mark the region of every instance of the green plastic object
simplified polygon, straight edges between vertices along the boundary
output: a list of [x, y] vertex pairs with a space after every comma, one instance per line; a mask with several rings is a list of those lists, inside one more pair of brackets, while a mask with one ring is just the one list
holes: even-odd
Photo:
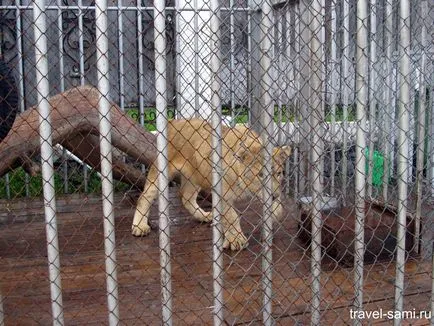
[[[384, 162], [385, 160], [384, 155], [380, 152], [374, 149], [373, 156], [372, 166], [373, 170], [372, 179], [372, 184], [377, 187], [379, 187], [383, 184], [384, 166]], [[368, 175], [370, 166], [369, 161], [369, 148], [365, 148], [366, 166], [366, 175]], [[389, 171], [389, 175], [388, 180], [390, 177], [390, 173]]]

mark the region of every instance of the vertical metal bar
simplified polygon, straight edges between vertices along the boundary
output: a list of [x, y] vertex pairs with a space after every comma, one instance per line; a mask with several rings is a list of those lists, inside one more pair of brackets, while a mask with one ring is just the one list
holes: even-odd
[[118, 21], [118, 49], [119, 71], [119, 98], [120, 108], [125, 111], [125, 84], [124, 63], [124, 37], [123, 14], [124, 12], [122, 8], [123, 4], [122, 0], [118, 0]]
[[419, 93], [418, 127], [417, 159], [416, 176], [416, 198], [415, 232], [414, 236], [415, 240], [415, 249], [416, 253], [419, 253], [420, 236], [421, 226], [421, 220], [423, 188], [424, 157], [425, 151], [425, 139], [426, 117], [426, 83], [425, 79], [427, 58], [426, 54], [427, 34], [427, 13], [429, 12], [428, 5], [428, 1], [422, 0], [420, 5], [422, 25], [421, 28], [421, 40], [420, 49], [421, 53], [420, 66]]
[[[59, 52], [58, 50], [59, 60], [59, 68], [60, 82], [59, 89], [61, 93], [65, 90], [64, 65], [63, 32], [63, 27], [62, 10], [61, 8], [62, 4], [61, 0], [57, 0], [57, 7], [58, 5], [57, 14], [58, 44]], [[62, 165], [64, 193], [66, 194], [69, 192], [68, 171], [68, 166], [66, 149], [64, 147], [62, 151], [62, 156], [64, 160]]]
[[44, 200], [44, 207], [46, 228], [48, 261], [49, 265], [49, 274], [53, 325], [63, 325], [64, 321], [60, 269], [60, 257], [59, 253], [55, 194], [52, 137], [51, 121], [49, 97], [47, 34], [45, 4], [45, 0], [34, 0], [33, 5], [34, 37], [35, 43], [36, 84], [38, 95], [39, 131], [40, 136], [42, 173]]
[[249, 90], [253, 89], [252, 80], [252, 14], [250, 10], [248, 10], [247, 15], [247, 54], [248, 58], [247, 63], [247, 69], [246, 73], [247, 83], [247, 97], [248, 117], [248, 122], [251, 123], [252, 98], [253, 94]]
[[234, 83], [235, 65], [234, 50], [235, 52], [235, 37], [234, 32], [235, 34], [234, 9], [234, 0], [230, 0], [230, 28], [230, 65], [229, 69], [230, 79], [229, 83], [230, 91], [230, 96], [231, 118], [231, 125], [235, 125], [235, 97]]
[[115, 234], [114, 205], [112, 165], [111, 121], [109, 95], [110, 90], [109, 73], [108, 28], [107, 5], [107, 0], [95, 0], [95, 7], [96, 33], [96, 48], [98, 87], [100, 95], [98, 108], [99, 114], [99, 118], [101, 169], [102, 193], [104, 226], [105, 268], [106, 272], [107, 294], [109, 326], [119, 325], [119, 314], [118, 291]]
[[310, 48], [309, 48], [311, 36], [310, 20], [311, 16], [311, 2], [302, 1], [297, 2], [298, 8], [299, 38], [300, 40], [298, 44], [300, 48], [298, 57], [299, 67], [300, 87], [298, 101], [299, 105], [300, 123], [299, 133], [300, 135], [298, 168], [300, 172], [298, 180], [299, 188], [299, 193], [305, 194], [311, 191], [309, 181], [312, 172], [310, 168], [311, 160], [310, 152], [311, 148], [311, 137], [313, 129], [310, 120], [310, 112], [312, 108], [310, 101], [312, 91], [312, 83], [310, 83], [311, 64], [310, 61]]
[[[409, 139], [408, 156], [412, 161], [415, 154], [414, 150], [414, 146], [416, 141], [416, 123], [414, 105], [411, 109], [409, 106], [409, 132], [406, 137]], [[415, 72], [414, 70], [416, 62], [413, 60], [413, 56], [409, 56], [410, 60], [410, 65], [409, 72], [410, 70], [410, 75], [408, 79], [410, 84], [410, 91], [409, 98], [414, 101], [415, 96], [415, 92], [414, 88], [412, 84], [415, 78], [411, 77]], [[407, 183], [413, 183], [413, 170], [414, 172], [413, 162], [411, 161], [408, 166], [408, 172], [407, 176], [408, 178]], [[410, 37], [412, 37], [411, 34], [411, 26], [410, 29]], [[411, 43], [409, 49], [409, 51], [411, 47]]]
[[286, 67], [288, 67], [288, 70], [283, 69], [282, 74], [285, 78], [286, 81], [285, 88], [282, 92], [286, 98], [286, 105], [287, 107], [285, 117], [286, 117], [285, 132], [287, 137], [290, 132], [290, 127], [292, 108], [293, 100], [292, 102], [292, 97], [294, 93], [294, 64], [291, 59], [292, 59], [292, 49], [291, 49], [293, 40], [292, 35], [292, 28], [291, 11], [289, 6], [285, 6], [287, 7], [282, 8], [282, 19], [285, 23], [282, 28], [283, 30], [282, 35], [285, 39], [283, 43], [281, 54], [282, 54]]
[[301, 91], [301, 52], [300, 54], [301, 48], [301, 33], [300, 4], [298, 1], [294, 6], [294, 27], [295, 31], [294, 42], [295, 61], [294, 76], [295, 81], [294, 104], [295, 108], [294, 119], [294, 132], [297, 146], [295, 146], [293, 157], [293, 162], [297, 170], [295, 174], [294, 183], [294, 194], [295, 198], [299, 198], [300, 184], [300, 177], [304, 173], [300, 168], [299, 162], [300, 154], [301, 137], [300, 128], [300, 107], [301, 99], [300, 101]]
[[[181, 79], [180, 66], [181, 62], [180, 55], [176, 55], [175, 58], [175, 93], [176, 101], [175, 106], [176, 104], [175, 118], [180, 118], [179, 112], [181, 108], [182, 104], [180, 91], [182, 82]], [[174, 13], [175, 17], [175, 28], [176, 34], [180, 32], [180, 0], [175, 0], [175, 9]], [[175, 53], [180, 53], [180, 36], [176, 35], [175, 40]]]
[[79, 68], [80, 84], [82, 87], [85, 83], [84, 70], [84, 36], [83, 15], [83, 9], [82, 0], [77, 0], [78, 12], [78, 25], [79, 53]]
[[[274, 78], [274, 82], [277, 100], [277, 108], [278, 112], [277, 121], [277, 140], [279, 145], [282, 144], [283, 121], [283, 112], [284, 108], [282, 99], [283, 93], [282, 89], [284, 81], [283, 61], [284, 60], [283, 43], [284, 38], [283, 29], [284, 12], [283, 9], [275, 10], [276, 23], [275, 21], [276, 29], [276, 50], [274, 64], [275, 65], [274, 70], [275, 74], [273, 78]], [[274, 107], [273, 112], [272, 121], [274, 121]]]
[[271, 38], [273, 53], [272, 60], [272, 64], [271, 71], [273, 84], [271, 86], [271, 92], [273, 100], [274, 108], [273, 114], [273, 118], [277, 115], [278, 120], [282, 115], [277, 111], [280, 111], [281, 101], [281, 94], [280, 90], [279, 83], [284, 82], [281, 75], [279, 75], [279, 70], [281, 63], [282, 55], [281, 51], [283, 44], [282, 35], [283, 21], [284, 17], [283, 12], [283, 8], [278, 8], [274, 7], [272, 12], [273, 22], [273, 28]]
[[297, 142], [294, 148], [293, 159], [293, 163], [297, 170], [294, 176], [294, 198], [299, 198], [299, 189], [300, 191], [299, 181], [300, 173], [299, 166], [298, 161], [299, 163], [299, 156], [300, 140], [299, 142], [300, 136], [299, 125], [298, 120], [300, 116], [299, 113], [298, 108], [296, 108], [295, 111], [294, 133]]
[[377, 43], [377, 34], [376, 30], [377, 24], [377, 9], [376, 0], [371, 0], [370, 3], [370, 58], [369, 85], [369, 128], [370, 132], [369, 143], [369, 153], [368, 162], [369, 166], [368, 175], [368, 183], [367, 196], [372, 198], [373, 188], [373, 171], [374, 163], [373, 165], [374, 151], [374, 139], [376, 136], [376, 103], [377, 105], [376, 96], [376, 69], [377, 51], [376, 47]]
[[263, 170], [264, 178], [262, 195], [264, 204], [263, 213], [263, 223], [262, 236], [263, 240], [262, 247], [262, 272], [263, 304], [262, 312], [263, 316], [263, 325], [273, 325], [272, 306], [273, 289], [272, 288], [272, 252], [273, 230], [272, 203], [272, 180], [271, 176], [272, 170], [272, 153], [273, 147], [272, 140], [274, 132], [273, 120], [274, 110], [273, 96], [271, 94], [273, 82], [272, 58], [273, 56], [273, 10], [270, 1], [264, 1], [262, 5], [262, 15], [261, 20], [262, 34], [262, 38], [260, 42], [261, 49], [260, 56], [260, 63], [262, 72], [261, 89], [263, 113], [261, 115], [261, 137], [264, 145], [263, 158], [264, 165]]
[[337, 19], [336, 0], [332, 0], [331, 7], [331, 42], [330, 57], [331, 71], [330, 78], [331, 78], [330, 85], [330, 101], [331, 117], [330, 122], [331, 126], [330, 131], [331, 144], [330, 142], [331, 150], [331, 170], [330, 191], [330, 195], [333, 196], [335, 195], [335, 191], [336, 155], [335, 149], [336, 129], [336, 118], [337, 90], [338, 80], [337, 67], [338, 69], [337, 60]]
[[[364, 153], [366, 146], [366, 136], [365, 132], [366, 126], [366, 113], [365, 108], [368, 107], [368, 69], [369, 65], [368, 54], [368, 0], [359, 0], [357, 3], [357, 31], [356, 54], [356, 102], [357, 108], [356, 153], [355, 186], [355, 210], [356, 214], [355, 227], [355, 244], [354, 267], [354, 289], [355, 295], [354, 304], [355, 310], [361, 311], [363, 307], [363, 279], [364, 257], [364, 231], [366, 179], [365, 170], [366, 158]], [[361, 325], [360, 319], [354, 319], [354, 325]]]
[[[377, 35], [377, 39], [381, 42], [377, 50], [377, 67], [376, 71], [377, 77], [376, 89], [377, 98], [377, 131], [377, 143], [379, 151], [383, 151], [384, 146], [384, 142], [386, 138], [384, 125], [385, 115], [385, 107], [386, 77], [386, 73], [387, 67], [385, 57], [385, 24], [384, 19], [385, 5], [380, 3], [379, 5], [377, 2], [377, 12], [380, 13], [381, 11], [382, 20], [380, 23], [380, 29]], [[383, 181], [385, 179], [381, 179], [381, 188], [378, 189], [377, 196], [380, 200], [382, 197], [382, 188], [384, 186]], [[384, 155], [385, 160], [388, 155]], [[384, 171], [384, 162], [383, 164], [383, 173]]]
[[144, 126], [144, 91], [143, 58], [144, 53], [143, 50], [143, 38], [142, 7], [142, 0], [137, 0], [137, 44], [138, 66], [138, 72], [139, 76], [138, 80], [139, 102], [139, 121], [140, 125]]
[[390, 135], [391, 153], [390, 170], [394, 171], [395, 160], [397, 155], [394, 153], [396, 152], [395, 147], [397, 135], [397, 130], [399, 127], [397, 123], [397, 119], [395, 118], [397, 115], [397, 110], [399, 98], [399, 79], [400, 75], [399, 66], [398, 53], [397, 55], [398, 50], [397, 50], [392, 53], [392, 75], [391, 79], [392, 79], [391, 83], [392, 87], [391, 98], [391, 107], [390, 116], [392, 117], [391, 122], [391, 128], [388, 132]]
[[[24, 68], [23, 45], [23, 40], [22, 21], [20, 8], [21, 2], [20, 0], [15, 0], [16, 10], [16, 40], [18, 63], [18, 73], [19, 79], [18, 84], [19, 100], [19, 104], [20, 112], [24, 112], [25, 108], [24, 77]], [[30, 193], [29, 187], [30, 179], [28, 174], [26, 172], [25, 183], [25, 189], [26, 197], [29, 197]], [[10, 198], [10, 194], [8, 191], [8, 198]], [[8, 173], [6, 177], [8, 180]], [[6, 181], [7, 185], [8, 185], [7, 179]]]
[[194, 0], [193, 7], [194, 5], [194, 15], [193, 20], [194, 36], [194, 88], [195, 92], [194, 101], [194, 107], [195, 117], [200, 118], [199, 109], [199, 104], [200, 84], [199, 79], [200, 81], [199, 54], [199, 15], [198, 0]]
[[[428, 161], [432, 163], [430, 165], [431, 167], [428, 172], [429, 178], [431, 197], [434, 197], [434, 137], [432, 137], [428, 140], [430, 140], [429, 150], [428, 151], [432, 154], [428, 156]], [[430, 96], [430, 101], [429, 105], [431, 114], [430, 117], [430, 134], [434, 136], [434, 100], [433, 96]], [[434, 74], [432, 74], [432, 84], [430, 85], [434, 84]]]
[[10, 185], [10, 176], [8, 172], [5, 176], [6, 191], [6, 195], [7, 199], [10, 199], [11, 198]]
[[159, 231], [160, 262], [161, 272], [162, 302], [162, 321], [163, 325], [172, 325], [172, 298], [170, 248], [170, 231], [169, 208], [169, 181], [168, 170], [167, 127], [168, 118], [167, 115], [167, 108], [166, 49], [165, 4], [165, 0], [154, 0], [154, 33], [155, 55], [155, 74], [156, 96], [156, 107], [157, 115], [156, 120], [157, 130], [157, 147], [158, 153], [157, 160], [157, 164], [159, 172], [158, 180], [159, 196], [158, 200], [159, 206]]
[[61, 8], [62, 4], [62, 0], [57, 0], [57, 7], [58, 5], [57, 14], [57, 22], [58, 36], [57, 34], [58, 40], [58, 44], [59, 52], [58, 50], [59, 60], [59, 65], [60, 83], [59, 88], [62, 93], [65, 89], [65, 83], [64, 60], [63, 35], [63, 23], [62, 10]]
[[383, 152], [385, 155], [382, 185], [383, 183], [383, 193], [382, 195], [383, 201], [388, 202], [388, 186], [389, 170], [391, 170], [391, 164], [394, 157], [393, 150], [394, 145], [392, 141], [393, 137], [392, 134], [394, 131], [392, 128], [394, 117], [390, 112], [395, 112], [394, 108], [395, 104], [392, 100], [393, 96], [392, 92], [393, 78], [393, 64], [392, 60], [393, 46], [393, 13], [392, 0], [388, 0], [386, 3], [385, 13], [386, 17], [385, 35], [386, 59], [386, 77], [387, 81], [385, 87], [385, 94], [384, 125], [385, 135]]
[[64, 187], [63, 188], [64, 194], [67, 194], [69, 191], [68, 172], [68, 161], [67, 163], [68, 157], [67, 151], [64, 147], [62, 150], [62, 156], [64, 161], [62, 165], [63, 179], [63, 183]]
[[[84, 60], [84, 36], [83, 15], [84, 17], [83, 11], [83, 7], [82, 0], [77, 0], [78, 12], [78, 26], [79, 60], [79, 68], [80, 84], [81, 86], [85, 85], [85, 81]], [[88, 169], [87, 164], [83, 163], [83, 168], [84, 190], [87, 194], [88, 190]]]
[[[409, 0], [400, 0], [400, 14], [399, 21], [400, 41], [399, 48], [400, 64], [399, 68], [400, 76], [399, 108], [398, 161], [398, 219], [397, 242], [396, 272], [395, 285], [395, 311], [403, 311], [404, 282], [405, 258], [405, 239], [407, 211], [408, 181], [409, 166], [410, 162], [409, 153], [409, 142], [408, 137], [410, 130], [409, 126], [410, 114], [410, 18], [410, 13]], [[401, 325], [401, 320], [395, 318], [394, 325], [396, 326]]]
[[68, 172], [68, 156], [67, 151], [64, 147], [62, 150], [62, 156], [64, 161], [62, 165], [63, 179], [63, 188], [64, 194], [67, 194], [69, 191]]
[[[316, 15], [320, 17], [320, 29], [319, 40], [320, 44], [319, 59], [319, 71], [321, 90], [321, 94], [326, 94], [326, 80], [327, 76], [326, 69], [325, 41], [326, 37], [325, 32], [326, 34], [325, 27], [326, 26], [325, 19], [325, 0], [321, 0], [320, 3], [321, 7], [321, 11]], [[323, 140], [325, 127], [324, 125], [325, 119], [326, 97], [321, 95], [321, 105], [318, 117], [320, 122], [317, 129], [320, 133], [321, 140]], [[322, 142], [321, 152], [317, 153], [319, 154], [319, 160], [318, 164], [319, 172], [320, 184], [324, 186], [324, 144]]]
[[350, 60], [350, 13], [350, 4], [349, 0], [343, 0], [343, 23], [344, 27], [343, 34], [343, 56], [342, 60], [343, 82], [343, 100], [342, 107], [343, 113], [342, 117], [343, 121], [341, 122], [343, 134], [342, 157], [342, 189], [343, 199], [344, 205], [346, 201], [346, 197], [348, 166], [348, 159], [347, 155], [348, 147], [348, 107], [350, 103], [349, 97], [351, 89], [349, 85], [350, 72], [349, 70], [351, 65]]
[[220, 8], [218, 0], [210, 0], [211, 15], [210, 20], [211, 44], [210, 50], [211, 52], [211, 74], [212, 82], [211, 87], [212, 93], [211, 102], [212, 110], [211, 123], [213, 131], [212, 138], [212, 163], [213, 167], [212, 174], [212, 181], [213, 187], [212, 191], [213, 217], [213, 279], [213, 294], [214, 298], [213, 315], [213, 321], [215, 326], [223, 325], [224, 321], [223, 276], [223, 238], [224, 236], [221, 223], [221, 215], [223, 211], [222, 199], [223, 193], [222, 149], [222, 132], [221, 123], [222, 119], [221, 112], [221, 100], [220, 95], [221, 85], [219, 77], [221, 66], [220, 44], [221, 40], [220, 35]]
[[273, 124], [274, 106], [270, 85], [273, 85], [272, 63], [271, 59], [273, 51], [273, 44], [271, 38], [273, 34], [273, 13], [271, 4], [266, 0], [262, 6], [262, 18], [263, 38], [261, 41], [261, 67], [263, 72], [262, 81], [262, 93], [264, 111], [262, 118], [262, 137], [264, 144], [264, 152], [263, 156], [265, 177], [263, 190], [262, 194], [264, 203], [263, 216], [264, 223], [262, 233], [263, 238], [262, 259], [262, 284], [264, 296], [263, 301], [263, 325], [273, 325], [272, 308], [272, 297], [273, 293], [272, 286], [272, 242], [273, 238], [272, 207], [272, 181], [271, 177], [272, 167], [272, 145], [271, 140], [273, 136]]
[[311, 211], [312, 215], [311, 272], [312, 277], [311, 286], [312, 295], [311, 306], [311, 325], [319, 325], [321, 317], [320, 309], [321, 297], [321, 285], [320, 281], [321, 273], [321, 230], [322, 220], [320, 207], [323, 187], [321, 180], [320, 161], [323, 154], [322, 125], [322, 112], [323, 106], [322, 89], [323, 67], [321, 62], [322, 56], [322, 24], [324, 20], [323, 11], [323, 0], [313, 0], [309, 8], [309, 13], [310, 17], [309, 21], [311, 34], [310, 39], [310, 79], [312, 95], [310, 100], [312, 111], [310, 119], [310, 125], [316, 130], [311, 137], [311, 173], [311, 181], [313, 206]]
[[[292, 59], [293, 57], [292, 49], [291, 49], [293, 42], [292, 32], [291, 7], [288, 6], [284, 8], [285, 12], [282, 17], [285, 17], [285, 24], [284, 28], [286, 31], [286, 40], [285, 63], [292, 68], [288, 71], [282, 72], [285, 76], [287, 82], [286, 85], [286, 109], [285, 140], [286, 143], [289, 139], [289, 135], [291, 135], [291, 129], [292, 129], [293, 133], [292, 135], [295, 135], [295, 128], [291, 128], [294, 126], [295, 127], [295, 118], [293, 124], [291, 121], [291, 116], [294, 112], [295, 117], [295, 103], [294, 99], [295, 81], [295, 64]], [[288, 159], [285, 166], [285, 189], [287, 194], [289, 194], [290, 188], [290, 179], [292, 180], [297, 177], [297, 173], [293, 174], [290, 170], [290, 162]], [[298, 198], [298, 194], [294, 191], [292, 195], [296, 198]], [[294, 144], [294, 137], [292, 141]], [[295, 145], [294, 148], [298, 148]], [[295, 187], [294, 188], [291, 190], [295, 190]]]

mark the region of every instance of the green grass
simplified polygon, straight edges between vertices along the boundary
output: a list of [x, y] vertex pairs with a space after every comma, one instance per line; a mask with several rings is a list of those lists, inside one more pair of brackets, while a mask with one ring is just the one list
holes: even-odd
[[[295, 111], [291, 108], [283, 104], [280, 108], [276, 105], [274, 107], [274, 114], [273, 118], [274, 122], [278, 123], [279, 121], [283, 122], [294, 121], [295, 117], [293, 113]], [[234, 118], [236, 123], [245, 123], [249, 122], [249, 109], [246, 107], [236, 106], [233, 113]], [[232, 116], [232, 111], [230, 107], [222, 106], [222, 112], [223, 116]]]
[[[144, 128], [148, 131], [156, 131], [156, 111], [155, 107], [145, 107], [143, 114]], [[234, 118], [236, 123], [249, 123], [249, 111], [247, 107], [240, 106], [236, 106], [233, 113]], [[287, 112], [287, 107], [282, 105], [281, 109], [281, 113], [280, 117], [282, 122], [293, 121], [295, 120], [294, 116], [291, 113]], [[138, 122], [140, 121], [140, 114], [138, 108], [127, 108], [126, 111], [127, 115], [133, 119]], [[222, 106], [222, 116], [232, 116], [232, 112], [231, 108], [227, 106]], [[168, 108], [168, 119], [170, 120], [174, 119], [175, 115], [175, 108]], [[279, 122], [279, 110], [277, 106], [275, 106], [274, 119], [275, 122]]]
[[[334, 120], [338, 122], [345, 121], [344, 112], [344, 106], [340, 104], [337, 104], [335, 108]], [[355, 105], [351, 105], [347, 107], [347, 117], [346, 121], [356, 121], [356, 109]], [[327, 122], [331, 122], [333, 116], [331, 111], [331, 107], [328, 105], [325, 110], [326, 111], [325, 120]]]
[[[241, 123], [249, 123], [249, 109], [244, 106], [236, 105], [232, 113], [231, 107], [224, 105], [222, 108], [222, 116], [233, 116], [236, 124]], [[284, 123], [287, 122], [293, 122], [297, 119], [293, 113], [297, 110], [292, 106], [283, 105], [279, 108], [276, 104], [274, 108], [274, 115], [273, 120], [277, 123], [280, 121]], [[155, 107], [146, 107], [143, 112], [144, 128], [149, 131], [156, 131], [156, 111]], [[139, 108], [127, 108], [126, 113], [138, 123], [140, 115], [138, 109]], [[343, 105], [336, 105], [335, 121], [344, 121]], [[355, 121], [355, 107], [351, 105], [348, 109], [348, 114], [347, 121]], [[326, 107], [325, 122], [331, 122], [332, 118], [330, 107]], [[170, 121], [175, 118], [175, 108], [172, 107], [168, 109], [168, 117]]]
[[[9, 186], [10, 194], [11, 198], [21, 197], [25, 196], [26, 188], [26, 173], [22, 168], [18, 168], [8, 174], [9, 178]], [[39, 176], [33, 177], [29, 176], [29, 196], [33, 197], [42, 196], [42, 178], [39, 174]], [[7, 194], [6, 189], [7, 186], [6, 177], [0, 178], [0, 198], [7, 198]], [[57, 194], [61, 190], [61, 179], [59, 175], [55, 174], [54, 178], [55, 184], [55, 190]]]
[[[26, 173], [22, 168], [18, 168], [9, 173], [9, 184], [10, 198], [20, 198], [26, 196]], [[68, 193], [85, 193], [85, 184], [81, 166], [78, 168], [72, 168], [68, 170]], [[29, 197], [39, 197], [43, 195], [42, 177], [39, 173], [37, 176], [28, 176], [28, 181]], [[96, 171], [90, 170], [88, 174], [88, 193], [101, 193], [101, 181]], [[54, 172], [54, 184], [56, 196], [64, 193], [64, 183], [62, 175], [57, 171]], [[6, 177], [2, 177], [0, 180], [0, 199], [7, 199], [6, 182]], [[114, 185], [115, 191], [125, 191], [129, 189], [129, 185], [118, 181], [114, 181]]]
[[[143, 117], [144, 124], [144, 128], [148, 131], [153, 132], [151, 131], [156, 131], [156, 112], [157, 114], [155, 107], [146, 107], [148, 108], [144, 108]], [[138, 122], [140, 121], [140, 114], [138, 108], [129, 108], [124, 112], [133, 119]], [[168, 116], [169, 120], [170, 120], [174, 119], [175, 115], [175, 109], [173, 108], [168, 108]]]

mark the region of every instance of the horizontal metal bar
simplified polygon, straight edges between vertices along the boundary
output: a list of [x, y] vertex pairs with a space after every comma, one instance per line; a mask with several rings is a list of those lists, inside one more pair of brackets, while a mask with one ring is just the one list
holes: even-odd
[[[109, 11], [153, 11], [155, 7], [151, 7], [123, 6], [111, 6], [106, 9]], [[47, 10], [81, 10], [85, 9], [90, 10], [95, 10], [95, 6], [60, 6], [52, 5], [45, 8]], [[180, 9], [175, 7], [166, 7], [165, 10], [170, 11], [183, 11], [206, 12], [212, 12], [212, 10], [206, 8], [202, 9], [188, 8], [184, 8]], [[257, 10], [250, 8], [245, 8], [239, 7], [233, 8], [225, 7], [219, 9], [220, 11], [243, 12], [256, 12]], [[20, 5], [20, 6], [7, 5], [5, 6], [0, 6], [0, 10], [17, 10], [15, 9], [24, 10], [33, 10], [33, 8], [29, 6]]]

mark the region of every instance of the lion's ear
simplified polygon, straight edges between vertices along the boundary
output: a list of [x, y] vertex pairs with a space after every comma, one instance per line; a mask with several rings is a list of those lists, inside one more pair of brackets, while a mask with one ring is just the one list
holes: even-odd
[[291, 147], [287, 146], [283, 146], [281, 147], [277, 147], [273, 149], [273, 157], [276, 163], [281, 164], [285, 162], [287, 158], [291, 155]]

